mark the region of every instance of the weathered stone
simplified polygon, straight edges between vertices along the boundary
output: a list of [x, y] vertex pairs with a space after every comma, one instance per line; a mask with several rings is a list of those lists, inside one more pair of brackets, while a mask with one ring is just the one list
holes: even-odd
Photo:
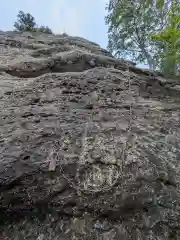
[[96, 44], [81, 38], [58, 35], [18, 33], [13, 32], [1, 33], [0, 38], [1, 49], [0, 60], [0, 226], [2, 239], [65, 239], [98, 239], [147, 240], [151, 239], [164, 240], [176, 240], [180, 238], [180, 167], [180, 91], [178, 82], [172, 83], [162, 77], [147, 70], [139, 69], [131, 62], [111, 57], [109, 53]]

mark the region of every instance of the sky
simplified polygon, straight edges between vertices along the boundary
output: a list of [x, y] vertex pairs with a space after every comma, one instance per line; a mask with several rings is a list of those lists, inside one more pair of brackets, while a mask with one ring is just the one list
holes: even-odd
[[[38, 26], [43, 25], [47, 26], [52, 29], [53, 33], [60, 34], [64, 32], [72, 36], [77, 36], [85, 38], [98, 44], [103, 48], [107, 48], [108, 40], [108, 27], [105, 23], [105, 16], [107, 15], [106, 8], [109, 1], [110, 0], [47, 0], [7, 0], [1, 2], [0, 13], [0, 30], [7, 31], [12, 31], [14, 28], [14, 24], [17, 19], [18, 12], [21, 10], [26, 13], [30, 13], [35, 19]], [[147, 66], [143, 64], [138, 64], [139, 67], [146, 68]]]
[[24, 11], [25, 13], [29, 13], [35, 18], [37, 25], [45, 25], [51, 28], [54, 33], [60, 33], [65, 32], [69, 35], [83, 37], [91, 41], [98, 43], [101, 47], [106, 48], [108, 42], [107, 31], [107, 27], [104, 19], [106, 15], [105, 7], [109, 0], [43, 0], [5, 0], [7, 1], [2, 1], [0, 9], [0, 30], [7, 31], [14, 29], [13, 25], [17, 18], [17, 15], [20, 10]]

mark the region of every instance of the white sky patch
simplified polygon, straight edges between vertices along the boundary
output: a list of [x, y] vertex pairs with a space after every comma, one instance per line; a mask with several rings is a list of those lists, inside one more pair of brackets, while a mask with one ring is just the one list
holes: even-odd
[[70, 35], [83, 36], [85, 32], [87, 27], [86, 23], [92, 20], [93, 20], [94, 12], [96, 16], [97, 15], [97, 11], [101, 10], [101, 14], [105, 12], [105, 7], [108, 2], [108, 0], [77, 0], [73, 2], [71, 1], [73, 0], [51, 0], [52, 7], [50, 11], [51, 13], [51, 26], [50, 26], [55, 33], [60, 33], [65, 32]]
[[53, 31], [56, 33], [60, 33], [65, 32], [69, 34], [70, 35], [75, 35], [82, 36], [83, 34], [83, 14], [84, 10], [81, 6], [79, 9], [79, 6], [72, 6], [72, 4], [67, 0], [54, 0], [52, 1], [52, 5], [51, 14], [52, 22], [51, 26]]

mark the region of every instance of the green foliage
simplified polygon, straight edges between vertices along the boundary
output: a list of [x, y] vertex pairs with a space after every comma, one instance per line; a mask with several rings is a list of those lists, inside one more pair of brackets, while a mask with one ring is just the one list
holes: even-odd
[[159, 54], [159, 49], [162, 47], [160, 43], [158, 44], [153, 41], [150, 36], [161, 28], [165, 21], [164, 13], [166, 10], [166, 8], [160, 9], [156, 7], [156, 4], [153, 5], [149, 3], [153, 0], [115, 0], [110, 0], [108, 8], [108, 14], [106, 18], [106, 22], [109, 26], [108, 37], [109, 37], [108, 48], [115, 56], [119, 57], [129, 58], [137, 63], [148, 63], [150, 69], [155, 69], [158, 64]]
[[165, 3], [165, 0], [154, 0], [156, 1], [152, 0], [142, 0], [140, 1], [146, 5], [151, 6], [154, 4], [158, 9], [162, 9]]
[[180, 74], [180, 2], [178, 1], [173, 1], [171, 7], [171, 8], [168, 14], [168, 23], [166, 27], [161, 31], [160, 32], [153, 35], [152, 34], [152, 39], [153, 39], [158, 42], [161, 42], [164, 46], [164, 51], [161, 56], [161, 69], [167, 76], [170, 75], [175, 76], [179, 74]]
[[36, 23], [35, 19], [32, 15], [28, 13], [24, 13], [23, 11], [19, 11], [18, 15], [17, 16], [18, 19], [17, 22], [15, 22], [14, 26], [17, 31], [23, 31], [40, 32], [45, 33], [52, 34], [52, 30], [47, 26], [42, 26], [38, 27]]
[[110, 0], [107, 10], [108, 10], [108, 14], [106, 17], [106, 22], [109, 26], [108, 35], [109, 40], [108, 47], [111, 53], [118, 57], [128, 58], [138, 63], [148, 63], [150, 69], [159, 70], [168, 75], [175, 75], [180, 74], [180, 4], [179, 0]]
[[47, 26], [39, 26], [41, 27], [37, 28], [37, 32], [38, 31], [43, 33], [52, 34], [52, 30]]
[[36, 25], [34, 17], [31, 14], [27, 13], [22, 12], [24, 11], [19, 11], [18, 15], [17, 16], [18, 19], [17, 22], [15, 22], [14, 26], [17, 31], [33, 31], [33, 29], [34, 29]]

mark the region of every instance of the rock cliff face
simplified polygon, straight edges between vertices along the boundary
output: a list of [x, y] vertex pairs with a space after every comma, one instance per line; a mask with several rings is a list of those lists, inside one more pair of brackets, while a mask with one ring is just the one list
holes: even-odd
[[180, 239], [180, 86], [177, 82], [168, 81], [158, 74], [154, 74], [147, 70], [137, 68], [133, 63], [114, 58], [105, 50], [96, 44], [81, 38], [58, 35], [34, 35], [30, 33], [0, 32], [0, 194], [0, 238], [18, 240], [24, 239], [51, 240], [81, 239], [122, 240], [173, 240]]

